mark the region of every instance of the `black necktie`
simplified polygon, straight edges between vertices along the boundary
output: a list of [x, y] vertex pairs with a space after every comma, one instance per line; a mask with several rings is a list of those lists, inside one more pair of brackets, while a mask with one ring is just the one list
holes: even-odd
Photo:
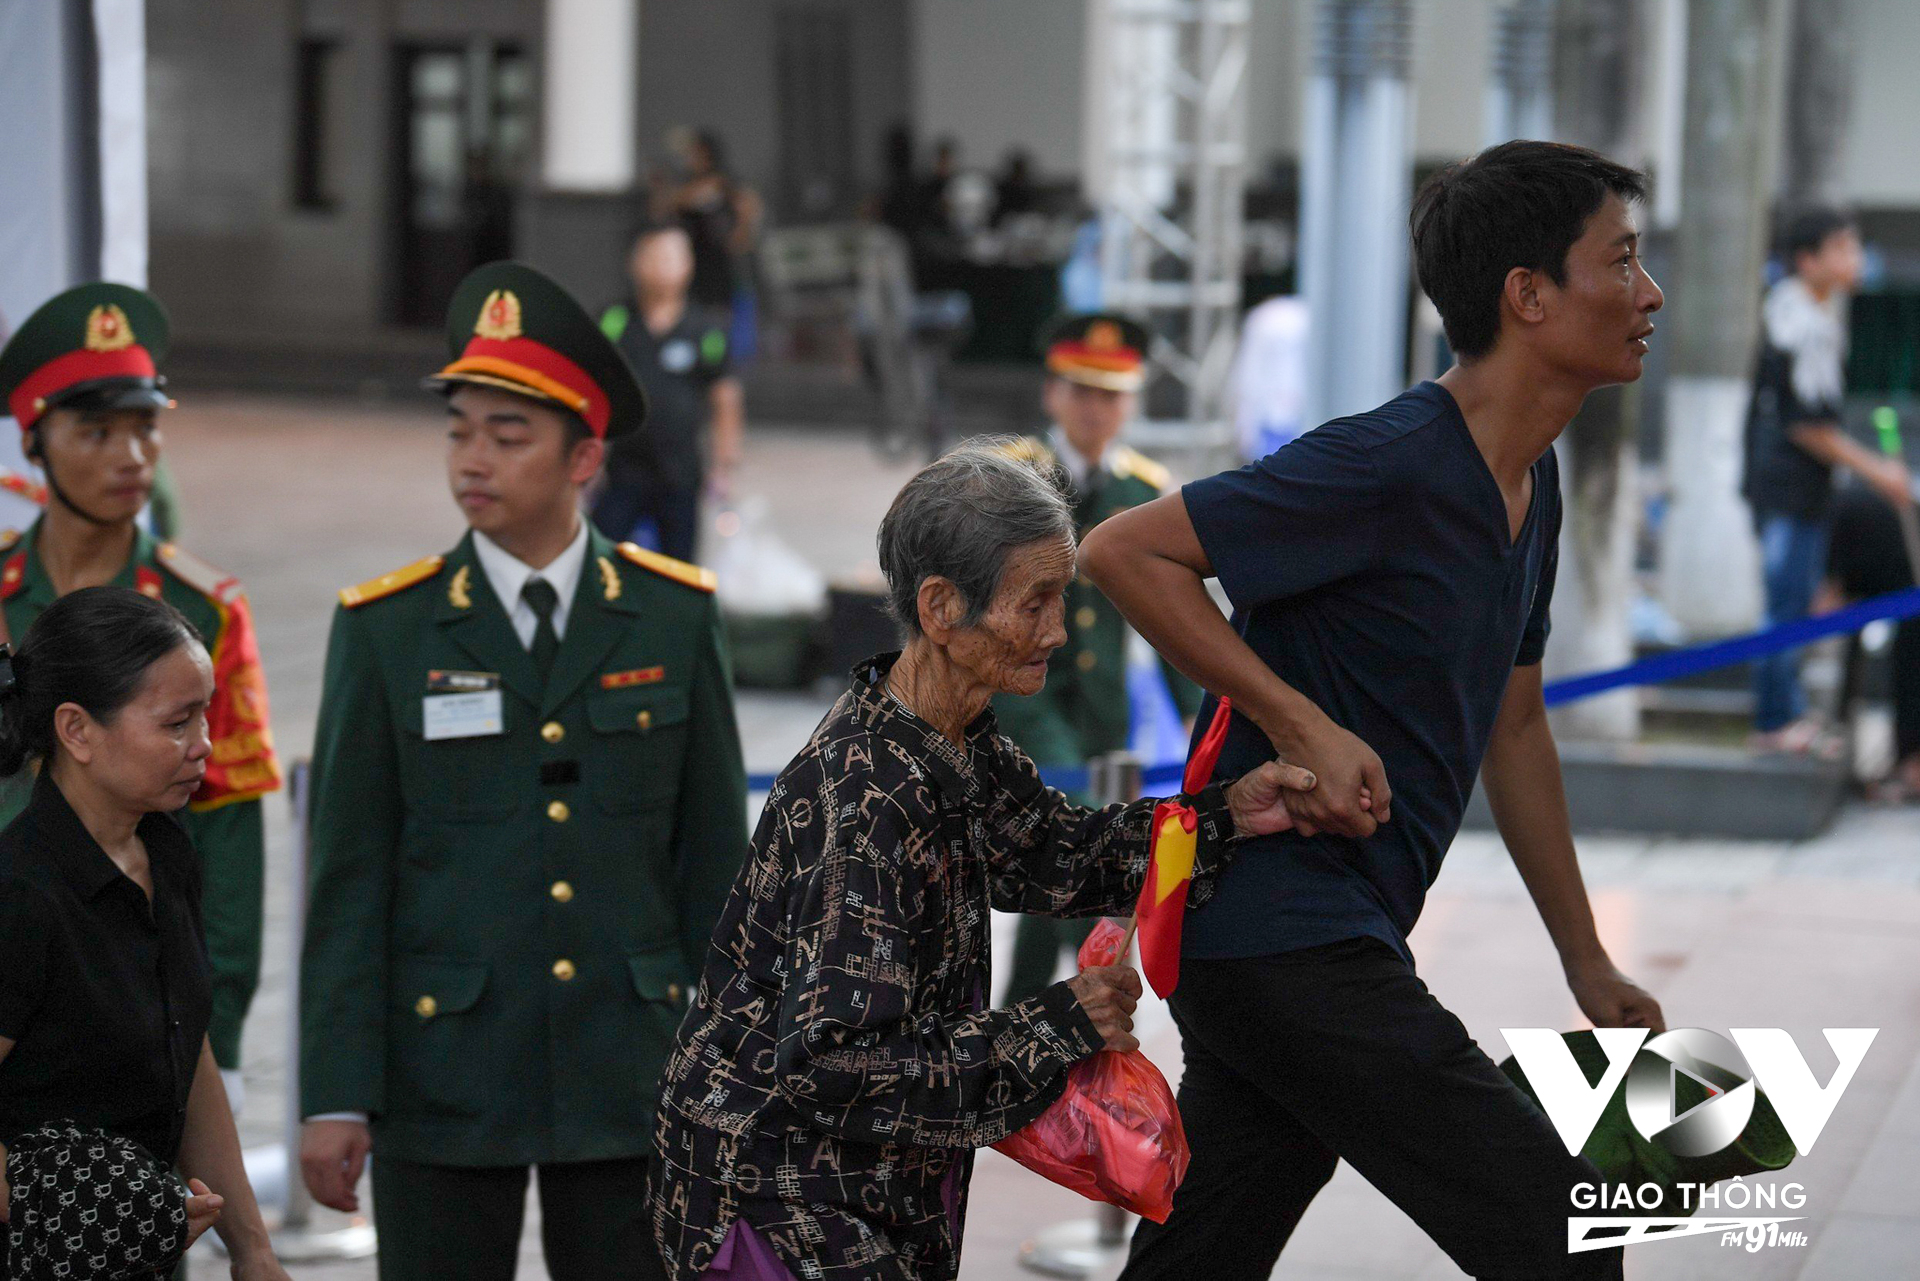
[[538, 620], [530, 651], [537, 672], [543, 680], [549, 673], [559, 646], [559, 640], [553, 624], [553, 614], [558, 602], [558, 595], [554, 586], [542, 578], [535, 576], [528, 579], [523, 586], [521, 596], [532, 609]]

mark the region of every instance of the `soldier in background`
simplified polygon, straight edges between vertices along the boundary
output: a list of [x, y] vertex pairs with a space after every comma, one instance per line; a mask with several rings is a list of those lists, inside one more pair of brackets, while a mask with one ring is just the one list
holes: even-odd
[[[282, 781], [269, 728], [267, 692], [247, 599], [238, 580], [145, 531], [137, 518], [153, 499], [162, 439], [157, 416], [171, 405], [160, 370], [170, 335], [165, 311], [149, 293], [119, 284], [91, 283], [63, 292], [38, 309], [0, 350], [0, 396], [24, 433], [24, 453], [46, 476], [45, 512], [24, 531], [0, 532], [0, 618], [15, 644], [46, 607], [70, 591], [97, 585], [129, 586], [178, 608], [202, 635], [215, 668], [216, 694], [207, 714], [212, 751], [205, 783], [179, 816], [203, 862], [202, 908], [213, 977], [213, 1010], [208, 1036], [236, 1112], [241, 1105], [241, 1031], [260, 974], [264, 885], [264, 823], [260, 799]], [[18, 781], [0, 791], [0, 824], [10, 821], [25, 805], [31, 782]]]
[[745, 777], [711, 573], [599, 534], [579, 514], [580, 492], [600, 468], [608, 440], [642, 428], [647, 403], [626, 362], [570, 295], [531, 267], [499, 262], [475, 270], [457, 290], [448, 316], [452, 361], [428, 382], [447, 393], [449, 485], [471, 529], [455, 548], [342, 592], [329, 644], [314, 756], [309, 911], [301, 976], [303, 1172], [316, 1201], [350, 1212], [370, 1152], [383, 1281], [513, 1277], [530, 1166], [538, 1166], [546, 1265], [556, 1281], [659, 1276], [661, 1263], [643, 1212], [658, 1076], [722, 904], [746, 849]]
[[[1172, 483], [1167, 469], [1117, 441], [1121, 430], [1134, 415], [1145, 376], [1146, 329], [1128, 317], [1110, 314], [1082, 314], [1057, 319], [1044, 336], [1047, 378], [1042, 401], [1051, 424], [1039, 438], [1023, 438], [1014, 449], [1064, 482], [1075, 512], [1077, 538], [1114, 514], [1161, 496]], [[1069, 641], [1051, 654], [1045, 688], [1033, 697], [999, 696], [992, 703], [1001, 729], [1043, 769], [1081, 768], [1093, 757], [1127, 748], [1131, 727], [1127, 666], [1128, 627], [1119, 613], [1099, 590], [1081, 576], [1069, 587], [1065, 604]], [[1061, 951], [1079, 945], [1091, 922], [1022, 915], [1003, 1005], [1037, 994], [1051, 982]], [[1200, 690], [1164, 661], [1161, 667], [1180, 716], [1190, 721], [1199, 708]], [[1082, 795], [1073, 798], [1084, 805], [1107, 801]]]

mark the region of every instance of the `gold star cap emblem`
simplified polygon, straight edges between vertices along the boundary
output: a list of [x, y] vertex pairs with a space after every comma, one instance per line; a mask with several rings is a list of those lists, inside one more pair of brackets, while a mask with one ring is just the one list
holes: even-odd
[[1110, 321], [1101, 320], [1089, 327], [1085, 341], [1088, 348], [1095, 351], [1107, 352], [1119, 350], [1124, 345], [1123, 337], [1119, 326]]
[[108, 352], [122, 350], [135, 344], [135, 336], [124, 310], [116, 304], [104, 304], [93, 307], [88, 316], [84, 344], [87, 351]]
[[512, 290], [497, 289], [490, 292], [481, 307], [474, 326], [474, 333], [481, 338], [502, 341], [518, 338], [523, 334], [521, 302]]

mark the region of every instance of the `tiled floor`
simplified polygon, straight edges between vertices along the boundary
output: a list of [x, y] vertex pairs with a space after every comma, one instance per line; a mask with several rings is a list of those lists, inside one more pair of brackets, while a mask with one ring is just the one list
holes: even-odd
[[[1850, 809], [1826, 837], [1799, 846], [1630, 839], [1585, 840], [1581, 854], [1603, 933], [1617, 961], [1657, 993], [1674, 1025], [1787, 1027], [1823, 1082], [1834, 1066], [1821, 1027], [1879, 1026], [1880, 1035], [1814, 1152], [1779, 1177], [1806, 1185], [1808, 1247], [1747, 1253], [1702, 1237], [1634, 1247], [1627, 1262], [1632, 1278], [1794, 1278], [1853, 1281], [1920, 1276], [1920, 812]], [[436, 407], [189, 397], [167, 420], [168, 450], [186, 500], [185, 546], [246, 580], [259, 622], [282, 752], [301, 755], [310, 743], [333, 590], [450, 545], [459, 525], [441, 479]], [[1546, 937], [1496, 838], [1471, 835], [1457, 844], [1413, 940], [1424, 977], [1497, 1058], [1505, 1054], [1498, 1027], [1579, 1025]], [[858, 438], [762, 428], [754, 433], [744, 489], [767, 497], [775, 527], [829, 574], [857, 571], [872, 560], [872, 531], [909, 467], [877, 464]], [[1365, 1281], [1461, 1275], [1409, 1221], [1344, 1166], [1306, 1216], [1275, 1277]], [[269, 937], [266, 977], [248, 1029], [245, 1141], [256, 1146], [278, 1140], [283, 1122], [288, 1005], [286, 809], [270, 802]], [[1045, 1225], [1090, 1212], [1090, 1205], [989, 1152], [975, 1178], [964, 1276], [984, 1280], [1022, 1276], [1013, 1260], [1020, 1242]], [[744, 692], [739, 703], [751, 770], [780, 767], [820, 714], [819, 698]], [[1146, 1050], [1175, 1078], [1179, 1047], [1163, 1008], [1149, 1004], [1140, 1018]], [[371, 1279], [372, 1264], [303, 1266], [296, 1275], [327, 1281]], [[543, 1279], [531, 1216], [522, 1277]], [[1005, 946], [1011, 926], [998, 920], [996, 941]], [[219, 1275], [209, 1261], [195, 1275]]]

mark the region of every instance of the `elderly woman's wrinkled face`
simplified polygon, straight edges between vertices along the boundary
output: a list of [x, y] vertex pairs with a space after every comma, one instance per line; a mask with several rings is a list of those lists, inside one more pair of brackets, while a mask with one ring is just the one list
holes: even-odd
[[1036, 694], [1045, 684], [1048, 660], [1053, 650], [1066, 643], [1064, 595], [1075, 574], [1075, 547], [1070, 539], [1031, 543], [1009, 551], [997, 593], [976, 625], [955, 630], [947, 647], [951, 660], [970, 671], [976, 680], [1001, 692], [1023, 695]]

